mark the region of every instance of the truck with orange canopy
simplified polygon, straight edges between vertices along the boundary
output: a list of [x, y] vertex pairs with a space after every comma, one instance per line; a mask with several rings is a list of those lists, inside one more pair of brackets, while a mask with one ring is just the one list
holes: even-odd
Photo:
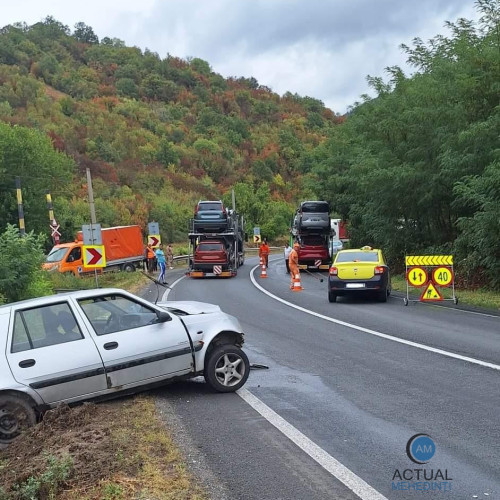
[[[141, 228], [137, 225], [106, 228], [101, 229], [102, 241], [105, 251], [106, 265], [103, 271], [113, 270], [134, 271], [139, 267], [144, 260], [144, 246]], [[94, 272], [94, 268], [85, 267], [83, 260], [83, 236], [80, 230], [74, 242], [56, 244], [49, 253], [43, 268], [50, 271], [58, 271], [62, 273], [70, 273], [76, 276]]]

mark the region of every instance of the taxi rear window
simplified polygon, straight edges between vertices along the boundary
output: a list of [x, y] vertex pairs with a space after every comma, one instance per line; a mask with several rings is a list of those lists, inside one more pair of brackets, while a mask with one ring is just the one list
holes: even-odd
[[342, 252], [337, 254], [336, 263], [350, 262], [378, 262], [378, 252], [362, 251], [357, 252]]

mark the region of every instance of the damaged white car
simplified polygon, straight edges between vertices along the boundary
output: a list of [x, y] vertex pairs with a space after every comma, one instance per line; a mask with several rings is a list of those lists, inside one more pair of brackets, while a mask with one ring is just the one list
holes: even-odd
[[97, 289], [73, 292], [8, 304], [0, 307], [0, 335], [3, 353], [0, 357], [0, 443], [8, 443], [29, 426], [34, 424], [40, 411], [62, 404], [109, 396], [118, 392], [132, 392], [172, 380], [203, 375], [207, 383], [215, 390], [221, 392], [232, 392], [243, 386], [249, 375], [250, 366], [247, 356], [242, 350], [243, 332], [237, 319], [225, 313], [216, 305], [188, 301], [153, 304], [121, 289]]

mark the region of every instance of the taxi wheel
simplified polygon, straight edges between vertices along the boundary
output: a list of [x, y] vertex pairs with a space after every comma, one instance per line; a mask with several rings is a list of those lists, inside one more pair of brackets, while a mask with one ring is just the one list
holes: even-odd
[[337, 296], [334, 292], [330, 291], [328, 293], [328, 299], [330, 303], [334, 303], [336, 302]]
[[387, 289], [385, 289], [379, 292], [378, 291], [377, 297], [379, 302], [387, 302], [388, 293]]
[[8, 444], [24, 431], [36, 423], [36, 413], [32, 406], [23, 398], [13, 395], [4, 395], [0, 397], [0, 444]]

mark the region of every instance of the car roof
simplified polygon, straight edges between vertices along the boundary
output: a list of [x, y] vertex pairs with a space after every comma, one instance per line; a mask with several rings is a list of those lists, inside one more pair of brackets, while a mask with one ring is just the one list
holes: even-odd
[[362, 252], [364, 251], [369, 252], [379, 252], [382, 250], [378, 249], [369, 247], [360, 247], [362, 248], [352, 249], [344, 249], [339, 252], [345, 253]]
[[70, 291], [55, 294], [55, 295], [44, 296], [6, 304], [0, 306], [0, 312], [8, 309], [13, 306], [19, 306], [19, 305], [31, 307], [59, 302], [69, 297], [72, 297], [76, 299], [87, 298], [113, 293], [128, 294], [128, 292], [122, 289], [114, 288], [100, 288], [96, 289], [90, 289]]

